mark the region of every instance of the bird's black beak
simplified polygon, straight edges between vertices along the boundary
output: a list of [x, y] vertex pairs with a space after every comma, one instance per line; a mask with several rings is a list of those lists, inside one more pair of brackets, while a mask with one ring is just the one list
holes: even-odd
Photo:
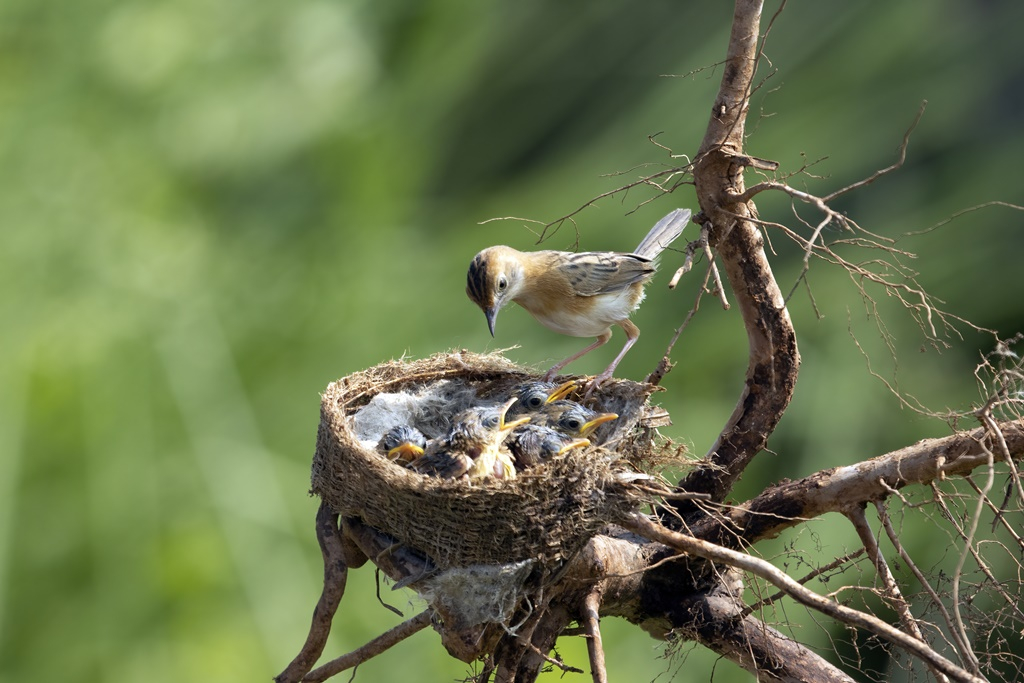
[[490, 333], [494, 338], [495, 323], [498, 312], [498, 307], [490, 307], [485, 309], [485, 313]]

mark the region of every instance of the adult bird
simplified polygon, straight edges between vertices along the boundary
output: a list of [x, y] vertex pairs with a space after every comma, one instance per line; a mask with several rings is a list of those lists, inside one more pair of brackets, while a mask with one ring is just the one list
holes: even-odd
[[639, 330], [629, 317], [644, 299], [644, 287], [652, 279], [656, 269], [655, 259], [680, 235], [690, 219], [691, 210], [676, 209], [658, 222], [633, 252], [569, 252], [548, 250], [524, 252], [503, 245], [490, 247], [478, 253], [468, 267], [466, 295], [484, 311], [492, 337], [498, 312], [511, 300], [528, 310], [541, 324], [559, 333], [579, 337], [596, 337], [595, 341], [580, 351], [557, 363], [545, 374], [544, 379], [550, 382], [567, 364], [610, 341], [613, 325], [621, 326], [627, 337], [625, 345], [608, 367], [591, 382], [588, 393], [612, 376], [616, 367], [638, 338]]

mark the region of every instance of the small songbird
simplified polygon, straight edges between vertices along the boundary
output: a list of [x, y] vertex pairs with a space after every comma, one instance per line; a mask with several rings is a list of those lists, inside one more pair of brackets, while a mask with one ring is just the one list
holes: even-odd
[[513, 478], [515, 474], [514, 464], [508, 451], [502, 447], [503, 441], [513, 429], [528, 422], [531, 417], [523, 417], [507, 422], [505, 416], [510, 406], [515, 402], [514, 398], [499, 406], [482, 406], [468, 409], [455, 417], [447, 434], [442, 438], [430, 443], [425, 454], [411, 463], [411, 468], [416, 471], [444, 478], [457, 478], [465, 476], [471, 480], [479, 480], [491, 477], [500, 478]]
[[544, 406], [540, 412], [534, 416], [533, 423], [553, 428], [569, 436], [577, 438], [588, 438], [600, 425], [619, 417], [616, 413], [596, 411], [573, 401], [557, 400]]
[[590, 445], [590, 441], [585, 438], [573, 438], [553, 428], [540, 425], [526, 424], [514, 430], [505, 443], [514, 457], [516, 469], [520, 471], [538, 465], [573, 449]]
[[552, 382], [536, 381], [524, 382], [513, 388], [512, 395], [518, 399], [508, 411], [508, 415], [518, 415], [531, 413], [541, 409], [546, 404], [562, 399], [576, 388], [578, 382], [574, 379], [558, 385]]
[[403, 463], [408, 463], [423, 455], [426, 444], [426, 437], [416, 428], [406, 425], [398, 425], [386, 431], [377, 444], [377, 450], [392, 460], [397, 460]]
[[618, 324], [628, 336], [625, 345], [609, 366], [591, 382], [588, 393], [612, 376], [616, 367], [638, 338], [639, 330], [629, 318], [644, 298], [644, 286], [652, 279], [656, 269], [655, 258], [681, 234], [692, 213], [687, 209], [676, 209], [658, 222], [632, 253], [608, 252], [566, 252], [549, 250], [522, 252], [507, 246], [494, 246], [479, 252], [471, 262], [467, 276], [467, 296], [484, 311], [492, 337], [498, 312], [510, 301], [518, 303], [546, 327], [563, 334], [580, 337], [596, 336], [596, 341], [575, 354], [555, 364], [543, 378], [549, 382], [568, 364], [609, 341], [612, 335], [611, 327]]

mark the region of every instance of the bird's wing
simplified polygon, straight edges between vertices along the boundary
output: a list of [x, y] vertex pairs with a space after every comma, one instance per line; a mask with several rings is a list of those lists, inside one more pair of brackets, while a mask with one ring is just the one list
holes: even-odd
[[411, 468], [420, 473], [444, 478], [456, 478], [465, 474], [474, 462], [466, 455], [442, 450], [430, 453], [413, 462]]
[[634, 254], [610, 252], [583, 252], [568, 254], [559, 267], [572, 286], [576, 294], [584, 296], [591, 296], [623, 290], [635, 283], [647, 280], [655, 272], [655, 267], [649, 259]]

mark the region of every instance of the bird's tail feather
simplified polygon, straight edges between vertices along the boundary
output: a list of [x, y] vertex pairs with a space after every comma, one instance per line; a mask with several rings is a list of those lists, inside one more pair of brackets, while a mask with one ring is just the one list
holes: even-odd
[[690, 219], [692, 212], [688, 209], [676, 209], [660, 220], [650, 231], [637, 247], [634, 253], [647, 259], [654, 259], [680, 235]]

